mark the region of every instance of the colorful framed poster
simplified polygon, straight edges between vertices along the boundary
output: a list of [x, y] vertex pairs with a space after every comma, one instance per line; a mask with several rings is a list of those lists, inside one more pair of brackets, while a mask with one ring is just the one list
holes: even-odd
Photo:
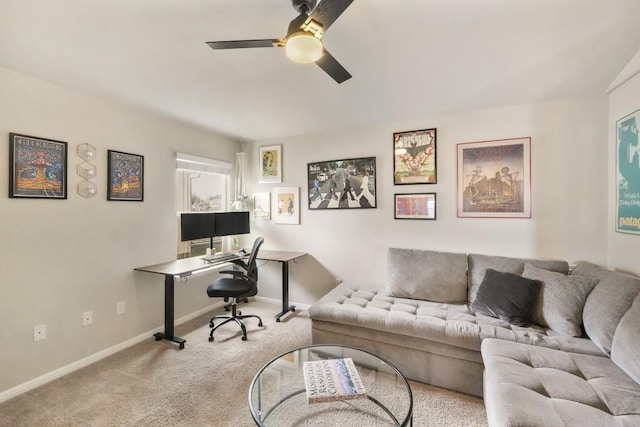
[[278, 187], [273, 189], [274, 222], [278, 224], [300, 224], [299, 199], [299, 187]]
[[9, 166], [9, 198], [34, 198], [67, 199], [67, 143], [65, 142], [13, 133], [10, 133]]
[[259, 148], [260, 169], [259, 174], [259, 183], [282, 183], [282, 166], [281, 145], [274, 145], [272, 146], [265, 146]]
[[523, 218], [531, 218], [531, 137], [463, 143], [457, 144], [457, 186], [457, 217]]
[[405, 184], [433, 184], [437, 183], [436, 128], [402, 132], [393, 133], [394, 163], [394, 184], [398, 185]]
[[114, 201], [143, 201], [144, 175], [144, 156], [111, 150], [108, 150], [108, 181], [107, 200]]
[[412, 194], [394, 194], [394, 206], [395, 208], [394, 219], [408, 219], [431, 220], [436, 220], [436, 193], [414, 193]]
[[365, 158], [346, 159], [308, 163], [307, 167], [308, 187], [308, 206], [310, 210], [342, 209], [371, 208], [376, 208], [376, 157], [367, 157]]
[[640, 120], [640, 109], [622, 118], [616, 122], [617, 138], [616, 173], [616, 202], [617, 210], [615, 231], [621, 233], [640, 234], [640, 143], [638, 133], [638, 124]]
[[253, 215], [254, 220], [271, 220], [271, 194], [267, 192], [265, 193], [258, 193], [254, 194]]

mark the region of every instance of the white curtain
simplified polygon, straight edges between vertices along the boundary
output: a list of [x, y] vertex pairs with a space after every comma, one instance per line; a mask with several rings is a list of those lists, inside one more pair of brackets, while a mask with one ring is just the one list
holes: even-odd
[[248, 211], [249, 209], [247, 203], [248, 196], [246, 194], [245, 178], [246, 162], [246, 152], [237, 152], [235, 155], [236, 162], [235, 163], [235, 190], [234, 199], [232, 205], [233, 210], [238, 211]]

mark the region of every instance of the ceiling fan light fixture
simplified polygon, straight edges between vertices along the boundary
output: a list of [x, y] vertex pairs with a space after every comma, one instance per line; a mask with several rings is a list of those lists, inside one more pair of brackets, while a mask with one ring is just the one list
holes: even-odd
[[293, 34], [287, 39], [285, 47], [287, 55], [292, 61], [302, 63], [310, 63], [315, 62], [323, 56], [323, 47], [321, 41], [311, 33], [302, 31], [304, 32]]

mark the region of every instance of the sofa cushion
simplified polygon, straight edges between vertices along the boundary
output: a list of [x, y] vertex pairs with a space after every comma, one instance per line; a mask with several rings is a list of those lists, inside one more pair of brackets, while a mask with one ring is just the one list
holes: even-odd
[[533, 280], [514, 274], [501, 272], [491, 269], [487, 269], [472, 306], [473, 310], [489, 316], [502, 319], [514, 325], [525, 326], [530, 323], [531, 313], [534, 304], [537, 300], [538, 294], [541, 287], [541, 281]]
[[465, 302], [467, 297], [467, 256], [463, 254], [421, 250], [390, 248], [387, 255], [387, 292], [391, 296], [440, 302]]
[[608, 358], [567, 352], [498, 340], [490, 339], [483, 341], [481, 350], [485, 367], [484, 396], [489, 425], [512, 426], [633, 426], [640, 425], [640, 385], [627, 375]]
[[372, 289], [343, 283], [325, 295], [308, 309], [309, 317], [314, 321], [330, 322], [345, 325], [345, 329], [353, 327], [367, 328], [373, 331], [389, 332], [397, 335], [436, 342], [471, 350], [479, 351], [481, 342], [484, 338], [495, 338], [580, 353], [604, 356], [603, 352], [588, 339], [565, 336], [539, 326], [519, 327], [502, 320], [480, 314], [475, 315], [468, 304], [453, 304], [392, 297]]
[[629, 310], [634, 299], [640, 292], [640, 277], [631, 276], [623, 273], [615, 272], [588, 262], [580, 262], [574, 268], [571, 274], [593, 277], [600, 280], [588, 296], [583, 311], [583, 318], [584, 328], [587, 334], [606, 354], [610, 355], [614, 334], [623, 315]]
[[640, 295], [635, 298], [632, 306], [622, 318], [615, 332], [611, 354], [611, 359], [631, 377], [640, 384]]
[[526, 264], [524, 269], [523, 276], [528, 278], [540, 280], [543, 284], [534, 308], [532, 317], [534, 322], [542, 326], [548, 327], [557, 332], [570, 336], [581, 336], [582, 313], [587, 296], [599, 280], [584, 276], [567, 275], [538, 268], [530, 264]]
[[475, 299], [476, 294], [485, 275], [486, 269], [491, 268], [498, 271], [521, 275], [524, 270], [525, 263], [529, 263], [540, 268], [565, 274], [569, 272], [569, 265], [567, 261], [553, 260], [536, 260], [476, 254], [468, 254], [468, 261], [469, 270], [468, 279], [468, 286], [469, 290], [468, 297], [468, 301], [472, 303]]

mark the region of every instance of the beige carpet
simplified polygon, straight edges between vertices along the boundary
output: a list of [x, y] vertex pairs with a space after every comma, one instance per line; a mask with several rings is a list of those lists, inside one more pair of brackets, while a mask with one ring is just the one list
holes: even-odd
[[[278, 304], [262, 301], [252, 301], [242, 306], [242, 311], [263, 316], [264, 327], [258, 327], [255, 319], [248, 321], [248, 341], [241, 341], [239, 330], [234, 324], [228, 324], [217, 331], [215, 342], [208, 342], [208, 321], [211, 315], [203, 316], [176, 328], [176, 334], [187, 339], [186, 348], [182, 350], [172, 343], [149, 340], [36, 389], [0, 404], [0, 426], [255, 426], [248, 407], [247, 399], [250, 382], [261, 366], [272, 358], [293, 348], [310, 344], [310, 322], [304, 310], [288, 314], [281, 323], [276, 323], [272, 316], [280, 310]], [[477, 398], [410, 381], [414, 397], [414, 426], [486, 426], [486, 417], [482, 400]], [[316, 418], [303, 423], [287, 425], [332, 425], [329, 421]], [[376, 423], [367, 422], [366, 427], [373, 427]]]

